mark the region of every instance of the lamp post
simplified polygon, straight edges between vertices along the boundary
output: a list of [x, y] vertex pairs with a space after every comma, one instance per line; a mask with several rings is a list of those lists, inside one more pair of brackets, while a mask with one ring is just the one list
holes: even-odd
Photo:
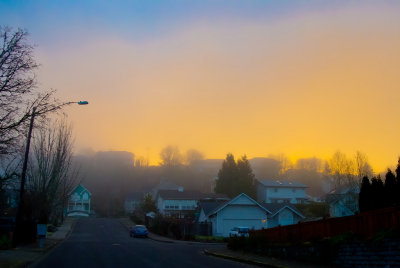
[[[21, 175], [20, 192], [20, 196], [15, 223], [15, 227], [12, 242], [14, 248], [20, 240], [21, 231], [22, 223], [22, 217], [24, 204], [24, 200], [23, 198], [26, 178], [26, 174], [28, 162], [31, 138], [36, 111], [37, 107], [33, 107], [30, 122], [28, 133], [25, 153], [23, 167]], [[88, 101], [81, 101], [77, 102], [68, 102], [61, 105], [62, 106], [71, 104], [76, 103], [79, 105], [85, 105], [89, 104]]]

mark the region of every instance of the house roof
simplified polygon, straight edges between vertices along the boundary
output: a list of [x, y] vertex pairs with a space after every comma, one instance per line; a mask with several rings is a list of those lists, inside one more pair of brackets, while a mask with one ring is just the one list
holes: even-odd
[[240, 194], [234, 198], [227, 202], [225, 202], [220, 205], [210, 212], [211, 213], [206, 214], [206, 216], [210, 216], [217, 213], [223, 209], [230, 204], [231, 204], [241, 197], [244, 196], [250, 200], [252, 202], [257, 205], [262, 209], [269, 213], [272, 213], [262, 206], [256, 201], [244, 193], [242, 193]]
[[267, 187], [278, 187], [303, 188], [307, 188], [307, 186], [301, 183], [292, 181], [282, 180], [262, 180], [258, 179], [257, 178], [258, 182]]
[[284, 209], [287, 208], [291, 210], [298, 215], [303, 218], [305, 218], [305, 216], [294, 206], [290, 204], [276, 203], [262, 203], [261, 205], [270, 212], [272, 217], [274, 216]]
[[227, 202], [229, 202], [229, 200], [220, 200], [216, 201], [200, 201], [199, 203], [199, 207], [203, 210], [205, 215], [207, 215], [212, 211], [223, 204]]
[[162, 197], [163, 199], [176, 200], [198, 200], [200, 199], [205, 195], [198, 191], [183, 190], [185, 191], [173, 190], [159, 190], [158, 192], [158, 196]]
[[324, 199], [326, 203], [333, 204], [341, 200], [347, 196], [352, 196], [350, 195], [357, 196], [359, 195], [360, 189], [358, 186], [350, 186], [342, 185], [338, 187], [337, 187], [329, 192], [329, 193], [325, 195], [323, 199]]
[[90, 197], [91, 195], [90, 191], [81, 184], [79, 184], [72, 192], [71, 190], [71, 195], [72, 193], [76, 193], [80, 195], [82, 195], [86, 190], [88, 193]]

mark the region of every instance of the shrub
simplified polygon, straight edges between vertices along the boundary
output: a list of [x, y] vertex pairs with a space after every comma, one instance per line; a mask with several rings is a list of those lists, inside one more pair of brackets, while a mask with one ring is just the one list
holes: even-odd
[[6, 235], [2, 235], [0, 238], [0, 249], [2, 250], [6, 250], [11, 248], [12, 246], [12, 242], [10, 238]]
[[242, 236], [236, 236], [228, 239], [228, 242], [227, 247], [232, 250], [245, 250], [246, 248], [246, 243], [248, 239]]

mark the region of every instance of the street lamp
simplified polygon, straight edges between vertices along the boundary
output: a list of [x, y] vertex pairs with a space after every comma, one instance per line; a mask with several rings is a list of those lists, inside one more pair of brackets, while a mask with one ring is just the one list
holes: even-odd
[[[35, 116], [37, 107], [33, 107], [32, 112], [27, 139], [26, 149], [24, 159], [23, 167], [21, 177], [20, 193], [20, 197], [15, 223], [15, 228], [13, 236], [13, 247], [16, 247], [19, 237], [16, 237], [20, 234], [21, 228], [21, 221], [23, 209], [23, 197], [26, 178], [26, 174], [29, 154], [30, 147], [30, 143]], [[60, 105], [59, 107], [76, 103], [79, 105], [85, 105], [89, 104], [88, 101], [80, 101], [78, 102], [67, 102]]]

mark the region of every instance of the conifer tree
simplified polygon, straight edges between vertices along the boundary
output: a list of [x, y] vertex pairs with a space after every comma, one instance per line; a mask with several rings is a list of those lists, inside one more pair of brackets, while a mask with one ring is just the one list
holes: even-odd
[[362, 180], [362, 182], [359, 195], [359, 208], [360, 212], [371, 210], [371, 201], [372, 197], [371, 193], [371, 185], [369, 180], [367, 176], [364, 176]]
[[389, 207], [395, 205], [396, 201], [396, 180], [395, 176], [391, 170], [389, 168], [385, 176], [384, 193], [384, 197], [385, 204], [384, 202], [384, 207]]
[[384, 187], [383, 182], [378, 174], [378, 177], [372, 179], [371, 184], [371, 209], [379, 209], [384, 207]]
[[255, 176], [252, 170], [249, 162], [246, 156], [244, 156], [236, 162], [232, 154], [228, 154], [222, 165], [222, 167], [218, 173], [218, 178], [216, 182], [215, 193], [224, 193], [228, 195], [228, 197], [233, 198], [241, 193], [245, 193], [254, 199], [256, 193], [254, 183], [254, 178]]

